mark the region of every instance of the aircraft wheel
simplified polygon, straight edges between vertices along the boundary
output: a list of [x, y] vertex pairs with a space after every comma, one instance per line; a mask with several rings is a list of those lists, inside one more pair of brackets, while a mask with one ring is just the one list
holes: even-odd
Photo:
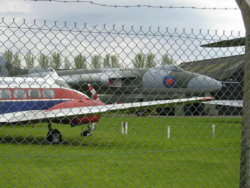
[[83, 132], [82, 131], [81, 136], [92, 136], [92, 135], [91, 131], [87, 130]]
[[48, 131], [47, 136], [46, 138], [49, 143], [54, 144], [60, 144], [58, 143], [62, 142], [62, 136], [61, 132], [57, 129], [52, 129]]

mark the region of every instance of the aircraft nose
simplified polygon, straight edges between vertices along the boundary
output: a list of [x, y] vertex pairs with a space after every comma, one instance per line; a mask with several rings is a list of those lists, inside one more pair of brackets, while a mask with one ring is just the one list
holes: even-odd
[[222, 88], [222, 84], [221, 82], [209, 77], [200, 75], [198, 76], [197, 76], [191, 79], [188, 83], [188, 88], [193, 90], [202, 91], [209, 91], [220, 90]]

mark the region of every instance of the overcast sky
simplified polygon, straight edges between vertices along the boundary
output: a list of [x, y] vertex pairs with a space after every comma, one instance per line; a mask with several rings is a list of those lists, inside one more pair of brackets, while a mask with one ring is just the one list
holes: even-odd
[[[107, 54], [116, 54], [123, 63], [123, 64], [130, 65], [136, 54], [141, 53], [147, 54], [151, 53], [155, 54], [159, 63], [164, 54], [168, 54], [175, 62], [180, 63], [184, 61], [190, 61], [220, 57], [240, 54], [244, 52], [244, 48], [216, 49], [209, 49], [200, 47], [200, 45], [220, 40], [244, 36], [244, 27], [240, 10], [208, 10], [186, 9], [132, 8], [117, 8], [96, 6], [88, 3], [38, 2], [26, 0], [1, 0], [0, 17], [4, 17], [1, 23], [3, 29], [0, 38], [0, 53], [5, 51], [6, 48], [23, 55], [31, 53], [37, 56], [41, 53], [49, 54], [58, 51], [65, 57], [68, 57], [71, 61], [79, 52], [90, 59], [92, 56], [97, 54], [103, 57]], [[236, 0], [125, 0], [91, 0], [97, 3], [116, 5], [150, 5], [195, 7], [218, 8], [237, 8]], [[34, 29], [28, 33], [25, 27], [18, 30], [8, 26], [22, 26], [24, 18], [30, 27], [34, 24], [33, 19], [37, 20], [35, 26], [39, 28], [39, 24], [44, 30], [43, 20], [47, 20], [46, 27], [56, 26], [53, 21], [57, 21], [57, 28], [63, 28], [64, 22], [67, 22], [67, 28], [75, 28], [77, 31], [83, 28], [88, 32], [79, 35], [75, 32], [70, 33], [71, 30], [62, 32], [58, 31], [49, 32], [50, 30], [42, 31]], [[107, 31], [115, 31], [125, 25], [125, 30], [129, 35], [124, 35], [115, 34], [109, 35], [105, 34], [99, 35], [97, 31], [102, 31], [105, 23]], [[148, 31], [152, 31], [157, 32], [159, 26], [159, 31], [166, 32], [164, 36], [147, 36]], [[130, 35], [132, 30], [145, 35]], [[87, 23], [88, 27], [80, 27], [83, 23]], [[20, 21], [11, 22], [13, 18]], [[77, 23], [77, 27], [74, 27], [73, 23]], [[113, 25], [116, 25], [115, 29], [111, 29]], [[143, 26], [142, 30], [136, 26]], [[91, 35], [87, 34], [91, 31]], [[60, 22], [61, 27], [58, 27]], [[133, 29], [129, 26], [134, 26]]]
[[[239, 10], [205, 10], [183, 9], [165, 9], [143, 8], [112, 8], [96, 6], [86, 3], [74, 3], [52, 2], [37, 2], [26, 0], [1, 0], [0, 17], [7, 17], [33, 19], [53, 21], [55, 20], [62, 21], [82, 23], [87, 23], [90, 25], [98, 25], [107, 24], [111, 25], [116, 24], [116, 25], [141, 26], [149, 27], [147, 26], [157, 27], [186, 28], [218, 30], [235, 31], [241, 31], [244, 35], [244, 28], [242, 18]], [[107, 4], [128, 5], [146, 4], [149, 5], [176, 6], [214, 7], [227, 8], [232, 8], [237, 7], [235, 0], [154, 0], [101, 0], [94, 0], [94, 2]]]

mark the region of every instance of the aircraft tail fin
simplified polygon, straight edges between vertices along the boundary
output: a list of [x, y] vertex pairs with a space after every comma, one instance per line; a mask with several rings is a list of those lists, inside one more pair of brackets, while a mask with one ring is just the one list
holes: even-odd
[[99, 96], [94, 87], [90, 84], [88, 84], [88, 88], [92, 95], [91, 98], [97, 100], [99, 100]]

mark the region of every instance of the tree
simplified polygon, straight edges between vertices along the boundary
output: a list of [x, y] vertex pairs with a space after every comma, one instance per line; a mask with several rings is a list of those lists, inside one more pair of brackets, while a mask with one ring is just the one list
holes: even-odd
[[67, 57], [64, 59], [64, 69], [70, 69], [71, 68], [71, 64]]
[[103, 67], [106, 68], [110, 68], [111, 66], [111, 58], [109, 54], [107, 54], [104, 59], [103, 62]]
[[57, 69], [59, 69], [61, 65], [61, 55], [60, 54], [55, 52], [56, 53], [52, 53], [51, 61], [50, 66], [51, 64], [52, 68]]
[[19, 53], [17, 51], [15, 54], [11, 51], [10, 50], [6, 50], [3, 55], [4, 58], [12, 65], [17, 68], [21, 68], [21, 61]]
[[80, 54], [78, 55], [74, 58], [75, 68], [78, 69], [87, 69], [86, 60], [86, 58]]
[[162, 58], [161, 65], [170, 65], [175, 63], [173, 59], [170, 57], [168, 56], [170, 55], [165, 54]]
[[150, 53], [146, 55], [142, 53], [136, 55], [134, 60], [133, 61], [134, 68], [149, 68], [154, 67], [156, 66], [155, 55], [151, 53]]
[[145, 64], [145, 57], [146, 59], [145, 54], [139, 53], [141, 54], [136, 54], [135, 59], [133, 61], [134, 68], [144, 68]]
[[149, 54], [148, 54], [146, 58], [145, 67], [148, 68], [155, 67], [156, 66], [155, 55], [151, 53]]
[[26, 64], [27, 68], [30, 68], [28, 69], [33, 68], [34, 68], [35, 58], [31, 53], [29, 53], [24, 56], [24, 57]]
[[49, 68], [49, 57], [44, 54], [40, 54], [39, 58], [38, 59], [39, 66], [44, 69]]
[[12, 51], [8, 50], [6, 50], [3, 55], [4, 58], [10, 63], [12, 63], [13, 57], [14, 56]]
[[13, 57], [12, 65], [17, 68], [21, 68], [21, 62], [20, 55], [17, 53], [15, 53]]
[[119, 62], [119, 60], [117, 56], [115, 55], [111, 55], [111, 67], [116, 68], [120, 68], [121, 66]]
[[102, 60], [101, 56], [97, 55], [96, 55], [92, 57], [92, 62], [91, 67], [95, 69], [100, 69], [102, 66]]
[[244, 64], [245, 62], [244, 73], [244, 96], [243, 101], [244, 105], [243, 112], [243, 120], [242, 139], [241, 155], [240, 176], [240, 187], [250, 187], [250, 94], [249, 96], [250, 88], [250, 82], [249, 84], [250, 76], [250, 1], [248, 0], [236, 0], [237, 3], [241, 11], [246, 31], [245, 51]]
[[103, 60], [103, 68], [120, 68], [119, 60], [117, 56], [115, 55], [111, 55], [107, 54]]

